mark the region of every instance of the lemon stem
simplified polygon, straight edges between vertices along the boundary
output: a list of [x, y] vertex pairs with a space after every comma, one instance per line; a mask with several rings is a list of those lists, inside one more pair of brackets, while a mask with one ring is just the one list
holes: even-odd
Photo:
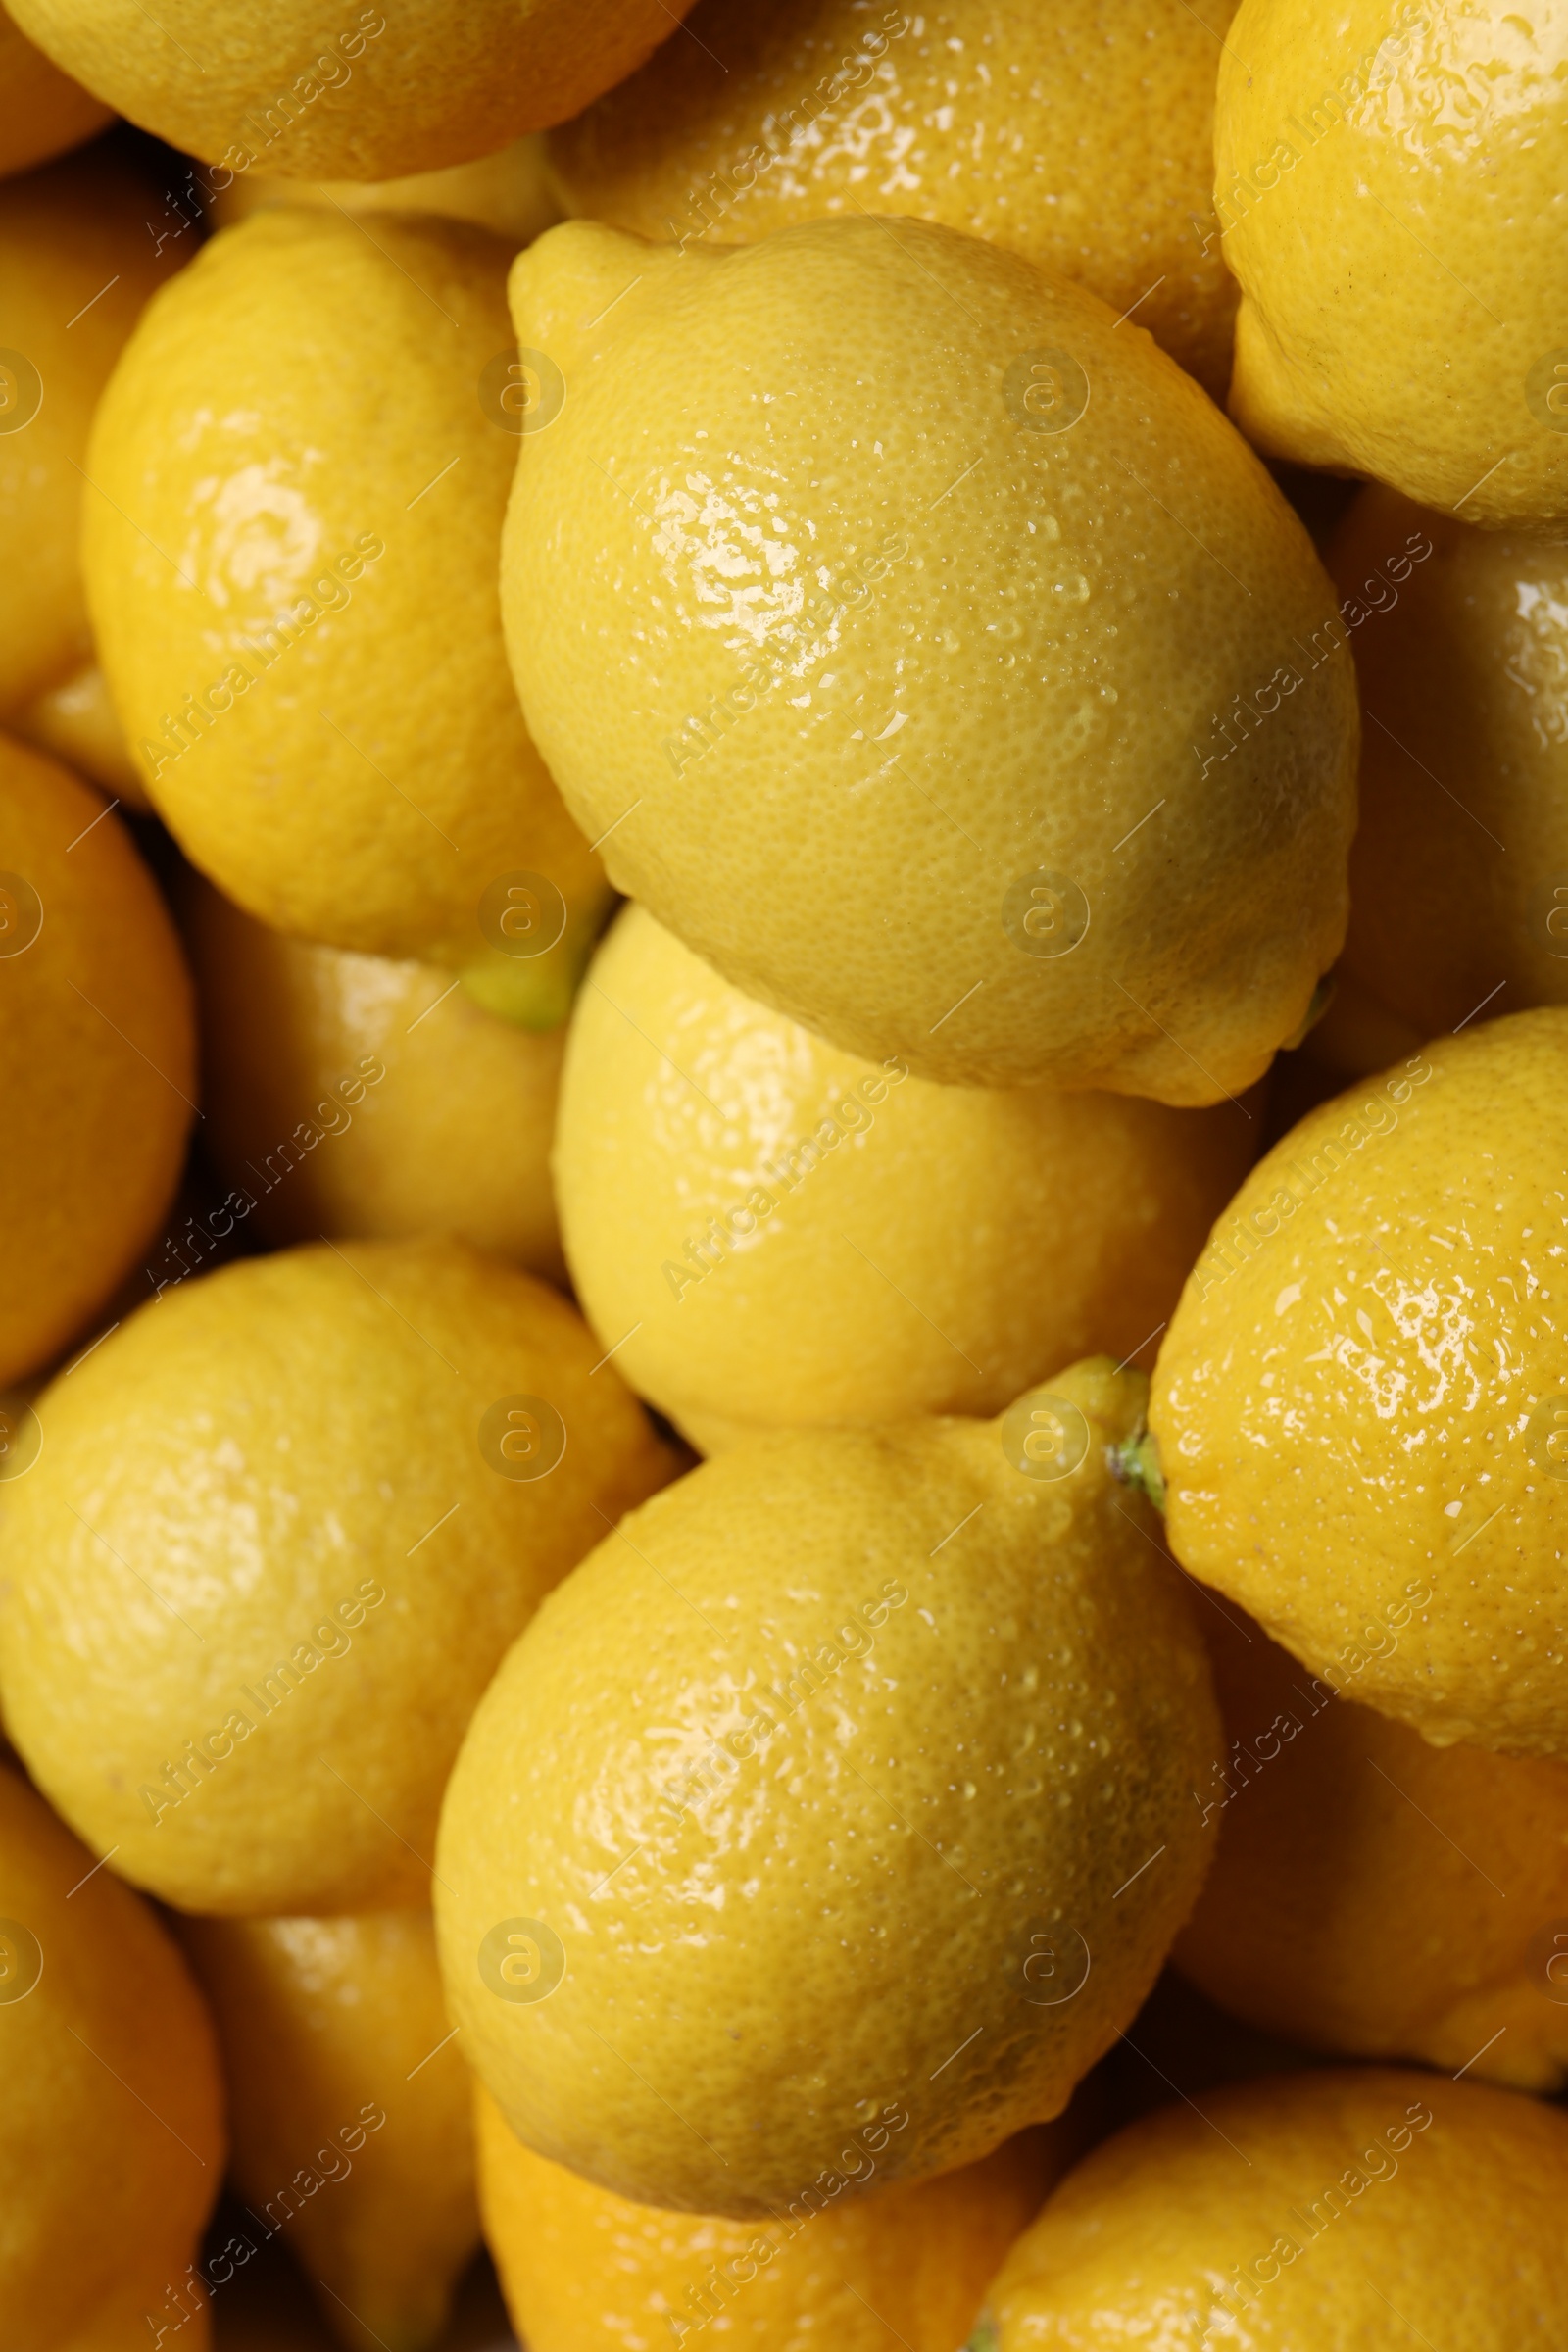
[[1166, 1491], [1156, 1441], [1145, 1422], [1141, 1422], [1128, 1438], [1106, 1448], [1106, 1457], [1112, 1476], [1120, 1482], [1136, 1489], [1160, 1512], [1164, 1511]]

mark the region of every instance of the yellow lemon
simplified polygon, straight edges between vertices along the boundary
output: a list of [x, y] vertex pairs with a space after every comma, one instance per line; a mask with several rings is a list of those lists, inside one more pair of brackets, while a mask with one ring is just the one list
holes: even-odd
[[486, 2230], [518, 2333], [532, 2352], [626, 2352], [627, 2347], [700, 2338], [712, 2326], [737, 2352], [789, 2352], [803, 2341], [832, 2342], [838, 2352], [886, 2352], [900, 2342], [910, 2352], [950, 2352], [967, 2336], [990, 2278], [1068, 2163], [1061, 2130], [1025, 2132], [976, 2163], [931, 2180], [791, 2218], [744, 2222], [631, 2203], [522, 2146], [482, 2087], [475, 2099], [480, 2193]]
[[599, 1545], [513, 1650], [477, 1708], [447, 1792], [438, 1850], [436, 1904], [444, 1982], [466, 2058], [523, 2142], [623, 2197], [700, 2213], [799, 2219], [870, 2186], [919, 2180], [982, 2157], [1017, 2129], [1060, 2114], [1075, 2083], [1132, 2018], [1201, 1882], [1210, 1837], [1189, 1795], [1219, 1740], [1202, 1644], [1135, 1496], [1112, 1477], [1111, 1452], [1135, 1437], [1147, 1384], [1102, 1362], [1075, 1366], [991, 1422], [952, 1419], [767, 1435], [703, 1465]]
[[94, 659], [78, 552], [88, 434], [95, 405], [147, 298], [172, 274], [186, 248], [157, 253], [146, 222], [157, 202], [152, 172], [101, 148], [0, 184], [0, 264], [6, 288], [0, 371], [0, 722], [17, 727], [28, 706], [92, 668]]
[[1133, 2341], [1188, 2352], [1222, 2343], [1243, 2352], [1347, 2352], [1349, 2347], [1441, 2342], [1445, 2352], [1512, 2352], [1525, 2343], [1548, 2344], [1568, 2329], [1568, 2278], [1560, 2258], [1562, 2203], [1568, 2191], [1568, 2119], [1537, 2101], [1422, 2073], [1370, 2069], [1290, 2075], [1206, 2095], [1200, 2108], [1173, 2103], [1102, 2145], [1069, 2176], [1010, 2254], [992, 2291], [993, 2316], [974, 2339], [989, 2352], [1089, 2352]]
[[157, 2339], [157, 2325], [184, 2326], [177, 2342], [203, 2352], [210, 2339], [206, 2303], [188, 2275], [205, 2221], [221, 2185], [224, 2150], [221, 2090], [211, 2024], [185, 1965], [151, 1909], [82, 1848], [15, 1771], [0, 1765], [0, 2063], [6, 2087], [6, 2128], [0, 2139], [0, 2299], [6, 2342], [27, 2352], [109, 2352]]
[[21, 708], [11, 722], [12, 730], [23, 740], [76, 770], [124, 807], [141, 814], [151, 813], [152, 805], [132, 760], [101, 668], [94, 661]]
[[1242, 1604], [1295, 1656], [1331, 1681], [1353, 1673], [1357, 1700], [1410, 1724], [1439, 1745], [1461, 1741], [1517, 1755], [1568, 1759], [1568, 1625], [1560, 1559], [1568, 1529], [1568, 1403], [1560, 1258], [1568, 1216], [1568, 1008], [1536, 1010], [1466, 1030], [1313, 1110], [1250, 1172], [1192, 1273], [1158, 1355], [1151, 1416], [1164, 1474], [1169, 1542], [1184, 1566]]
[[228, 2085], [233, 2177], [246, 2210], [239, 2225], [245, 2245], [218, 2258], [219, 2288], [274, 2238], [291, 2248], [321, 2289], [321, 2313], [351, 2348], [371, 2336], [395, 2352], [423, 2352], [444, 2328], [457, 2277], [478, 2242], [469, 2079], [445, 2017], [429, 1913], [408, 1909], [354, 1917], [187, 1921], [181, 1936], [212, 2003]]
[[56, 63], [144, 128], [235, 175], [259, 167], [299, 177], [337, 176], [370, 180], [425, 172], [488, 155], [515, 136], [563, 121], [641, 63], [677, 25], [688, 0], [486, 0], [456, 17], [437, 0], [397, 0], [389, 12], [358, 5], [324, 21], [303, 0], [195, 0], [171, 25], [130, 0], [7, 0], [15, 21]]
[[444, 1233], [552, 1279], [564, 1274], [549, 1163], [564, 1032], [534, 1036], [478, 1008], [441, 969], [292, 941], [248, 917], [217, 892], [199, 884], [184, 909], [204, 1031], [204, 1139], [214, 1164], [234, 1196], [229, 1208], [273, 1242]]
[[543, 1285], [452, 1243], [323, 1245], [233, 1265], [151, 1301], [38, 1400], [42, 1453], [13, 1490], [0, 1546], [10, 1595], [0, 1630], [0, 1686], [9, 1733], [40, 1787], [123, 1875], [186, 1909], [224, 1915], [326, 1914], [424, 1900], [440, 1791], [477, 1696], [544, 1592], [672, 1465], [573, 1310]]
[[1299, 1025], [1342, 935], [1355, 735], [1353, 677], [1344, 648], [1313, 647], [1333, 598], [1299, 521], [1215, 408], [1133, 321], [1016, 257], [936, 225], [855, 217], [809, 222], [740, 250], [659, 248], [583, 221], [549, 230], [513, 268], [513, 311], [538, 385], [503, 543], [508, 645], [534, 738], [615, 880], [733, 983], [867, 1060], [894, 1054], [936, 1081], [1106, 1088], [1193, 1105], [1242, 1091]]
[[426, 212], [472, 222], [522, 246], [563, 216], [548, 182], [544, 142], [532, 134], [476, 161], [387, 181], [293, 179], [253, 172], [223, 181], [221, 175], [191, 172], [192, 184], [207, 197], [215, 226], [235, 225], [257, 210], [283, 203], [368, 214], [383, 212]]
[[1235, 0], [1146, 0], [1132, 13], [1082, 0], [1044, 13], [1024, 0], [948, 0], [935, 10], [871, 9], [855, 0], [701, 0], [682, 39], [664, 44], [643, 69], [551, 137], [552, 167], [572, 211], [670, 241], [749, 242], [800, 220], [842, 212], [912, 217], [977, 234], [1084, 285], [1138, 321], [1220, 398], [1229, 378], [1235, 295], [1212, 214], [1212, 128], [1216, 73]]
[[21, 172], [85, 140], [112, 121], [111, 111], [74, 82], [28, 41], [6, 9], [0, 6], [0, 176]]
[[[425, 217], [381, 219], [373, 231], [340, 214], [280, 207], [220, 235], [149, 310], [117, 368], [94, 421], [84, 543], [88, 585], [104, 667], [150, 795], [193, 861], [249, 911], [278, 928], [363, 953], [493, 967], [521, 1016], [549, 1024], [564, 1015], [567, 978], [606, 904], [602, 876], [527, 737], [507, 670], [496, 589], [496, 546], [518, 441], [501, 402], [515, 359], [502, 296], [508, 246], [471, 225]], [[525, 882], [544, 896], [532, 939], [508, 935], [508, 893]]]
[[1128, 1359], [1162, 1327], [1209, 1227], [1253, 1155], [1254, 1119], [1240, 1105], [1194, 1113], [1119, 1096], [946, 1087], [843, 1054], [728, 985], [639, 906], [626, 909], [595, 960], [571, 1028], [557, 1152], [558, 1189], [577, 1296], [623, 1376], [710, 1452], [753, 1429], [820, 1421], [873, 1422], [922, 1412], [994, 1413], [1059, 1364], [1096, 1348]]
[[1560, 195], [1568, 112], [1568, 25], [1553, 8], [1523, 13], [1496, 0], [1350, 0], [1334, 12], [1304, 0], [1243, 0], [1226, 41], [1217, 97], [1215, 204], [1226, 257], [1242, 287], [1230, 408], [1260, 450], [1305, 464], [1364, 473], [1477, 524], [1568, 528], [1568, 224]]
[[176, 1188], [195, 1102], [195, 1044], [190, 983], [164, 903], [118, 817], [91, 792], [52, 761], [0, 736], [0, 1118], [8, 1143], [0, 1164], [0, 1227], [6, 1235], [6, 1280], [0, 1292], [0, 1387], [48, 1363], [110, 1297], [155, 1230]]
[[1353, 1674], [1329, 1682], [1306, 1673], [1254, 1627], [1209, 1612], [1203, 1617], [1230, 1737], [1229, 1752], [1194, 1795], [1219, 1824], [1219, 1849], [1196, 1913], [1175, 1945], [1175, 1962], [1217, 2003], [1259, 2026], [1321, 2048], [1364, 2056], [1415, 2058], [1532, 2090], [1556, 2091], [1568, 2076], [1568, 1769], [1458, 1745], [1436, 1749], [1412, 1731], [1357, 1702]]
[[1425, 512], [1378, 485], [1363, 492], [1337, 536], [1328, 558], [1347, 600], [1364, 707], [1359, 825], [1351, 857], [1352, 911], [1344, 963], [1364, 990], [1424, 1035], [1454, 1027], [1486, 1004], [1492, 1014], [1568, 1000], [1568, 548]]

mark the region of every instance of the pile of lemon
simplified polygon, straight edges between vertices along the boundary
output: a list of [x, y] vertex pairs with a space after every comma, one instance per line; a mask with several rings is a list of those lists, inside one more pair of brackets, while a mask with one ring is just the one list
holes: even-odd
[[1568, 11], [1559, 0], [391, 0], [323, 17], [300, 0], [6, 0], [0, 64], [0, 2352], [475, 2352], [503, 2327], [480, 2237], [527, 2352], [1158, 2352], [1568, 2348]]

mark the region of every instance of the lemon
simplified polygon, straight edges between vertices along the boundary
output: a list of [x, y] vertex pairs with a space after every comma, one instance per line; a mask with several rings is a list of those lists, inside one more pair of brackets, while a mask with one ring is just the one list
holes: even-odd
[[0, 6], [0, 176], [21, 172], [85, 140], [112, 121], [111, 111], [65, 74], [25, 38], [7, 10]]
[[1222, 399], [1229, 374], [1236, 295], [1212, 215], [1212, 122], [1217, 66], [1236, 0], [1147, 0], [1128, 21], [1108, 20], [1094, 0], [1074, 0], [1044, 15], [1024, 0], [950, 0], [938, 11], [869, 10], [856, 1], [703, 0], [683, 39], [664, 44], [641, 71], [551, 136], [551, 166], [572, 210], [659, 239], [746, 243], [804, 220], [844, 212], [919, 218], [981, 236], [1090, 288], [1120, 314], [1130, 308], [1157, 341]]
[[993, 2290], [994, 2324], [974, 2340], [999, 2352], [1085, 2352], [1133, 2340], [1193, 2352], [1206, 2342], [1257, 2352], [1347, 2352], [1362, 2345], [1440, 2342], [1446, 2352], [1512, 2352], [1524, 2342], [1548, 2343], [1568, 2327], [1568, 2289], [1559, 2256], [1561, 2204], [1568, 2187], [1568, 2119], [1536, 2101], [1424, 2073], [1370, 2069], [1288, 2076], [1205, 2095], [1200, 2108], [1173, 2103], [1103, 2144], [1070, 2175], [1009, 2256]]
[[557, 1150], [558, 1184], [577, 1296], [622, 1374], [709, 1452], [757, 1428], [823, 1421], [874, 1422], [921, 1412], [994, 1413], [1059, 1364], [1095, 1348], [1129, 1358], [1161, 1328], [1211, 1223], [1252, 1157], [1255, 1120], [1238, 1105], [1188, 1113], [1123, 1097], [945, 1087], [843, 1054], [729, 986], [640, 907], [627, 907], [596, 958], [572, 1024]]
[[163, 902], [121, 822], [101, 799], [53, 762], [0, 735], [0, 1117], [9, 1145], [0, 1160], [0, 1227], [6, 1235], [6, 1280], [0, 1292], [0, 1387], [47, 1364], [108, 1299], [159, 1224], [177, 1184], [195, 1102], [193, 1012], [188, 975]]
[[4, 351], [0, 351], [0, 723], [16, 727], [29, 705], [92, 667], [94, 659], [78, 552], [88, 432], [96, 403], [144, 304], [189, 254], [193, 239], [158, 252], [145, 224], [158, 202], [151, 172], [102, 148], [0, 184], [0, 266], [5, 281]]
[[[372, 230], [341, 214], [280, 207], [220, 234], [149, 310], [115, 372], [94, 422], [84, 541], [88, 587], [104, 668], [150, 795], [193, 861], [250, 912], [280, 929], [366, 954], [486, 966], [546, 1025], [565, 1013], [568, 970], [604, 909], [604, 880], [526, 736], [506, 665], [496, 595], [496, 545], [518, 440], [487, 376], [516, 365], [502, 296], [508, 246], [467, 223], [387, 217]], [[548, 902], [533, 941], [514, 941], [502, 927], [521, 876]]]
[[339, 175], [364, 181], [426, 172], [488, 155], [518, 134], [564, 120], [630, 71], [675, 28], [690, 0], [486, 0], [456, 18], [437, 0], [413, 0], [387, 15], [375, 6], [358, 6], [323, 21], [304, 0], [198, 0], [180, 10], [173, 26], [131, 0], [7, 0], [16, 22], [54, 61], [141, 126], [233, 175], [261, 168], [301, 177]]
[[368, 215], [385, 211], [435, 213], [473, 223], [505, 237], [519, 248], [563, 216], [548, 183], [544, 141], [531, 134], [474, 162], [387, 181], [303, 180], [251, 172], [220, 184], [219, 176], [192, 172], [194, 186], [207, 192], [215, 226], [232, 226], [257, 210], [284, 202]]
[[1203, 1617], [1230, 1735], [1230, 1750], [1194, 1796], [1219, 1826], [1219, 1849], [1195, 1914], [1175, 1945], [1175, 1961], [1217, 2003], [1263, 2028], [1324, 2049], [1371, 2057], [1410, 2057], [1535, 2091], [1557, 2091], [1568, 2077], [1568, 1768], [1457, 1745], [1436, 1749], [1409, 1729], [1355, 1701], [1356, 1679], [1340, 1676], [1337, 1689], [1307, 1674], [1260, 1632], [1212, 1611]]
[[[187, 1921], [181, 1935], [213, 2005], [229, 2091], [233, 2178], [254, 2230], [241, 2224], [249, 2252], [225, 2258], [236, 2269], [279, 2238], [320, 2285], [322, 2315], [351, 2348], [371, 2335], [394, 2352], [421, 2352], [443, 2329], [456, 2278], [477, 2244], [470, 2082], [445, 2017], [429, 1913], [408, 1909], [354, 1917]], [[221, 2256], [216, 2287], [228, 2282]]]
[[1559, 192], [1568, 105], [1564, 26], [1553, 11], [1520, 13], [1486, 0], [1354, 0], [1328, 14], [1306, 0], [1242, 0], [1219, 67], [1215, 202], [1226, 257], [1241, 284], [1231, 412], [1260, 450], [1305, 464], [1370, 474], [1419, 501], [1482, 525], [1521, 525], [1560, 533], [1568, 521], [1568, 223]]
[[81, 1848], [15, 1771], [0, 1765], [0, 2059], [6, 2085], [6, 2127], [0, 2146], [0, 2300], [7, 2342], [29, 2352], [106, 2352], [150, 2338], [147, 2315], [187, 2328], [177, 2340], [202, 2352], [209, 2340], [206, 2307], [188, 2278], [204, 2223], [221, 2185], [224, 2148], [221, 2094], [212, 2027], [183, 1962], [150, 1908]]
[[804, 2341], [831, 2342], [839, 2352], [884, 2352], [896, 2340], [914, 2352], [951, 2352], [967, 2334], [990, 2278], [1068, 2163], [1061, 2128], [1020, 2134], [982, 2160], [932, 2180], [826, 2208], [809, 2220], [744, 2222], [634, 2204], [531, 2152], [518, 2141], [481, 2088], [475, 2101], [480, 2192], [487, 2232], [518, 2333], [532, 2352], [625, 2352], [625, 2346], [700, 2337], [711, 2325], [745, 2352], [787, 2352]]
[[1106, 1088], [1193, 1105], [1241, 1092], [1298, 1026], [1341, 938], [1355, 736], [1353, 678], [1344, 650], [1309, 650], [1333, 600], [1303, 530], [1260, 466], [1189, 376], [1095, 297], [991, 246], [938, 226], [857, 218], [812, 221], [736, 251], [660, 248], [583, 221], [547, 231], [513, 268], [513, 311], [539, 388], [504, 536], [503, 596], [509, 648], [533, 736], [614, 880], [732, 982], [851, 1052], [941, 1082]]
[[273, 1241], [444, 1233], [552, 1279], [564, 1272], [549, 1164], [564, 1032], [534, 1036], [480, 1009], [437, 967], [368, 956], [288, 939], [250, 918], [209, 887], [197, 885], [184, 913], [197, 977], [204, 1034], [204, 1138], [213, 1162], [257, 1231]]
[[1564, 1237], [1568, 1008], [1544, 1008], [1466, 1029], [1315, 1109], [1274, 1148], [1244, 1182], [1190, 1277], [1158, 1356], [1151, 1416], [1164, 1472], [1168, 1538], [1183, 1565], [1241, 1603], [1296, 1657], [1331, 1683], [1353, 1676], [1356, 1700], [1410, 1724], [1433, 1741], [1568, 1761], [1568, 1623], [1560, 1562], [1568, 1528], [1568, 1396], [1562, 1392], [1564, 1308], [1557, 1266]]
[[75, 770], [128, 809], [141, 814], [151, 814], [151, 803], [131, 760], [101, 668], [95, 661], [38, 696], [15, 714], [10, 726], [18, 737]]
[[42, 1453], [12, 1490], [0, 1548], [10, 1597], [0, 1628], [0, 1691], [11, 1739], [55, 1804], [126, 1877], [184, 1908], [222, 1915], [332, 1914], [424, 1900], [440, 1791], [476, 1698], [545, 1591], [669, 1470], [666, 1453], [571, 1308], [544, 1286], [450, 1242], [325, 1245], [237, 1264], [164, 1291], [38, 1399]]
[[1347, 601], [1366, 713], [1361, 761], [1360, 822], [1351, 858], [1352, 911], [1344, 963], [1364, 989], [1425, 1036], [1460, 1024], [1485, 1003], [1493, 1013], [1568, 1001], [1568, 547], [1424, 512], [1391, 490], [1375, 485], [1362, 493], [1337, 535], [1329, 559]]
[[984, 2156], [1016, 2129], [1059, 2115], [1076, 2082], [1130, 2020], [1199, 1889], [1210, 1839], [1188, 1793], [1219, 1740], [1202, 1645], [1135, 1497], [1112, 1479], [1108, 1451], [1135, 1434], [1146, 1383], [1091, 1361], [1031, 1393], [998, 1421], [913, 1420], [873, 1430], [774, 1433], [704, 1464], [598, 1546], [510, 1655], [476, 1710], [447, 1793], [438, 1847], [436, 1909], [446, 1994], [468, 2061], [523, 2142], [628, 2199], [709, 2214], [801, 2220], [867, 2187], [923, 2180]]

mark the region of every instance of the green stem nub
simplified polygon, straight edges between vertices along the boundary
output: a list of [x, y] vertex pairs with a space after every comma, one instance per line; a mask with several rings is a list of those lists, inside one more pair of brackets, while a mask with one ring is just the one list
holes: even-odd
[[1124, 1441], [1107, 1448], [1107, 1461], [1113, 1477], [1143, 1494], [1157, 1511], [1164, 1512], [1166, 1489], [1155, 1439], [1145, 1422]]

